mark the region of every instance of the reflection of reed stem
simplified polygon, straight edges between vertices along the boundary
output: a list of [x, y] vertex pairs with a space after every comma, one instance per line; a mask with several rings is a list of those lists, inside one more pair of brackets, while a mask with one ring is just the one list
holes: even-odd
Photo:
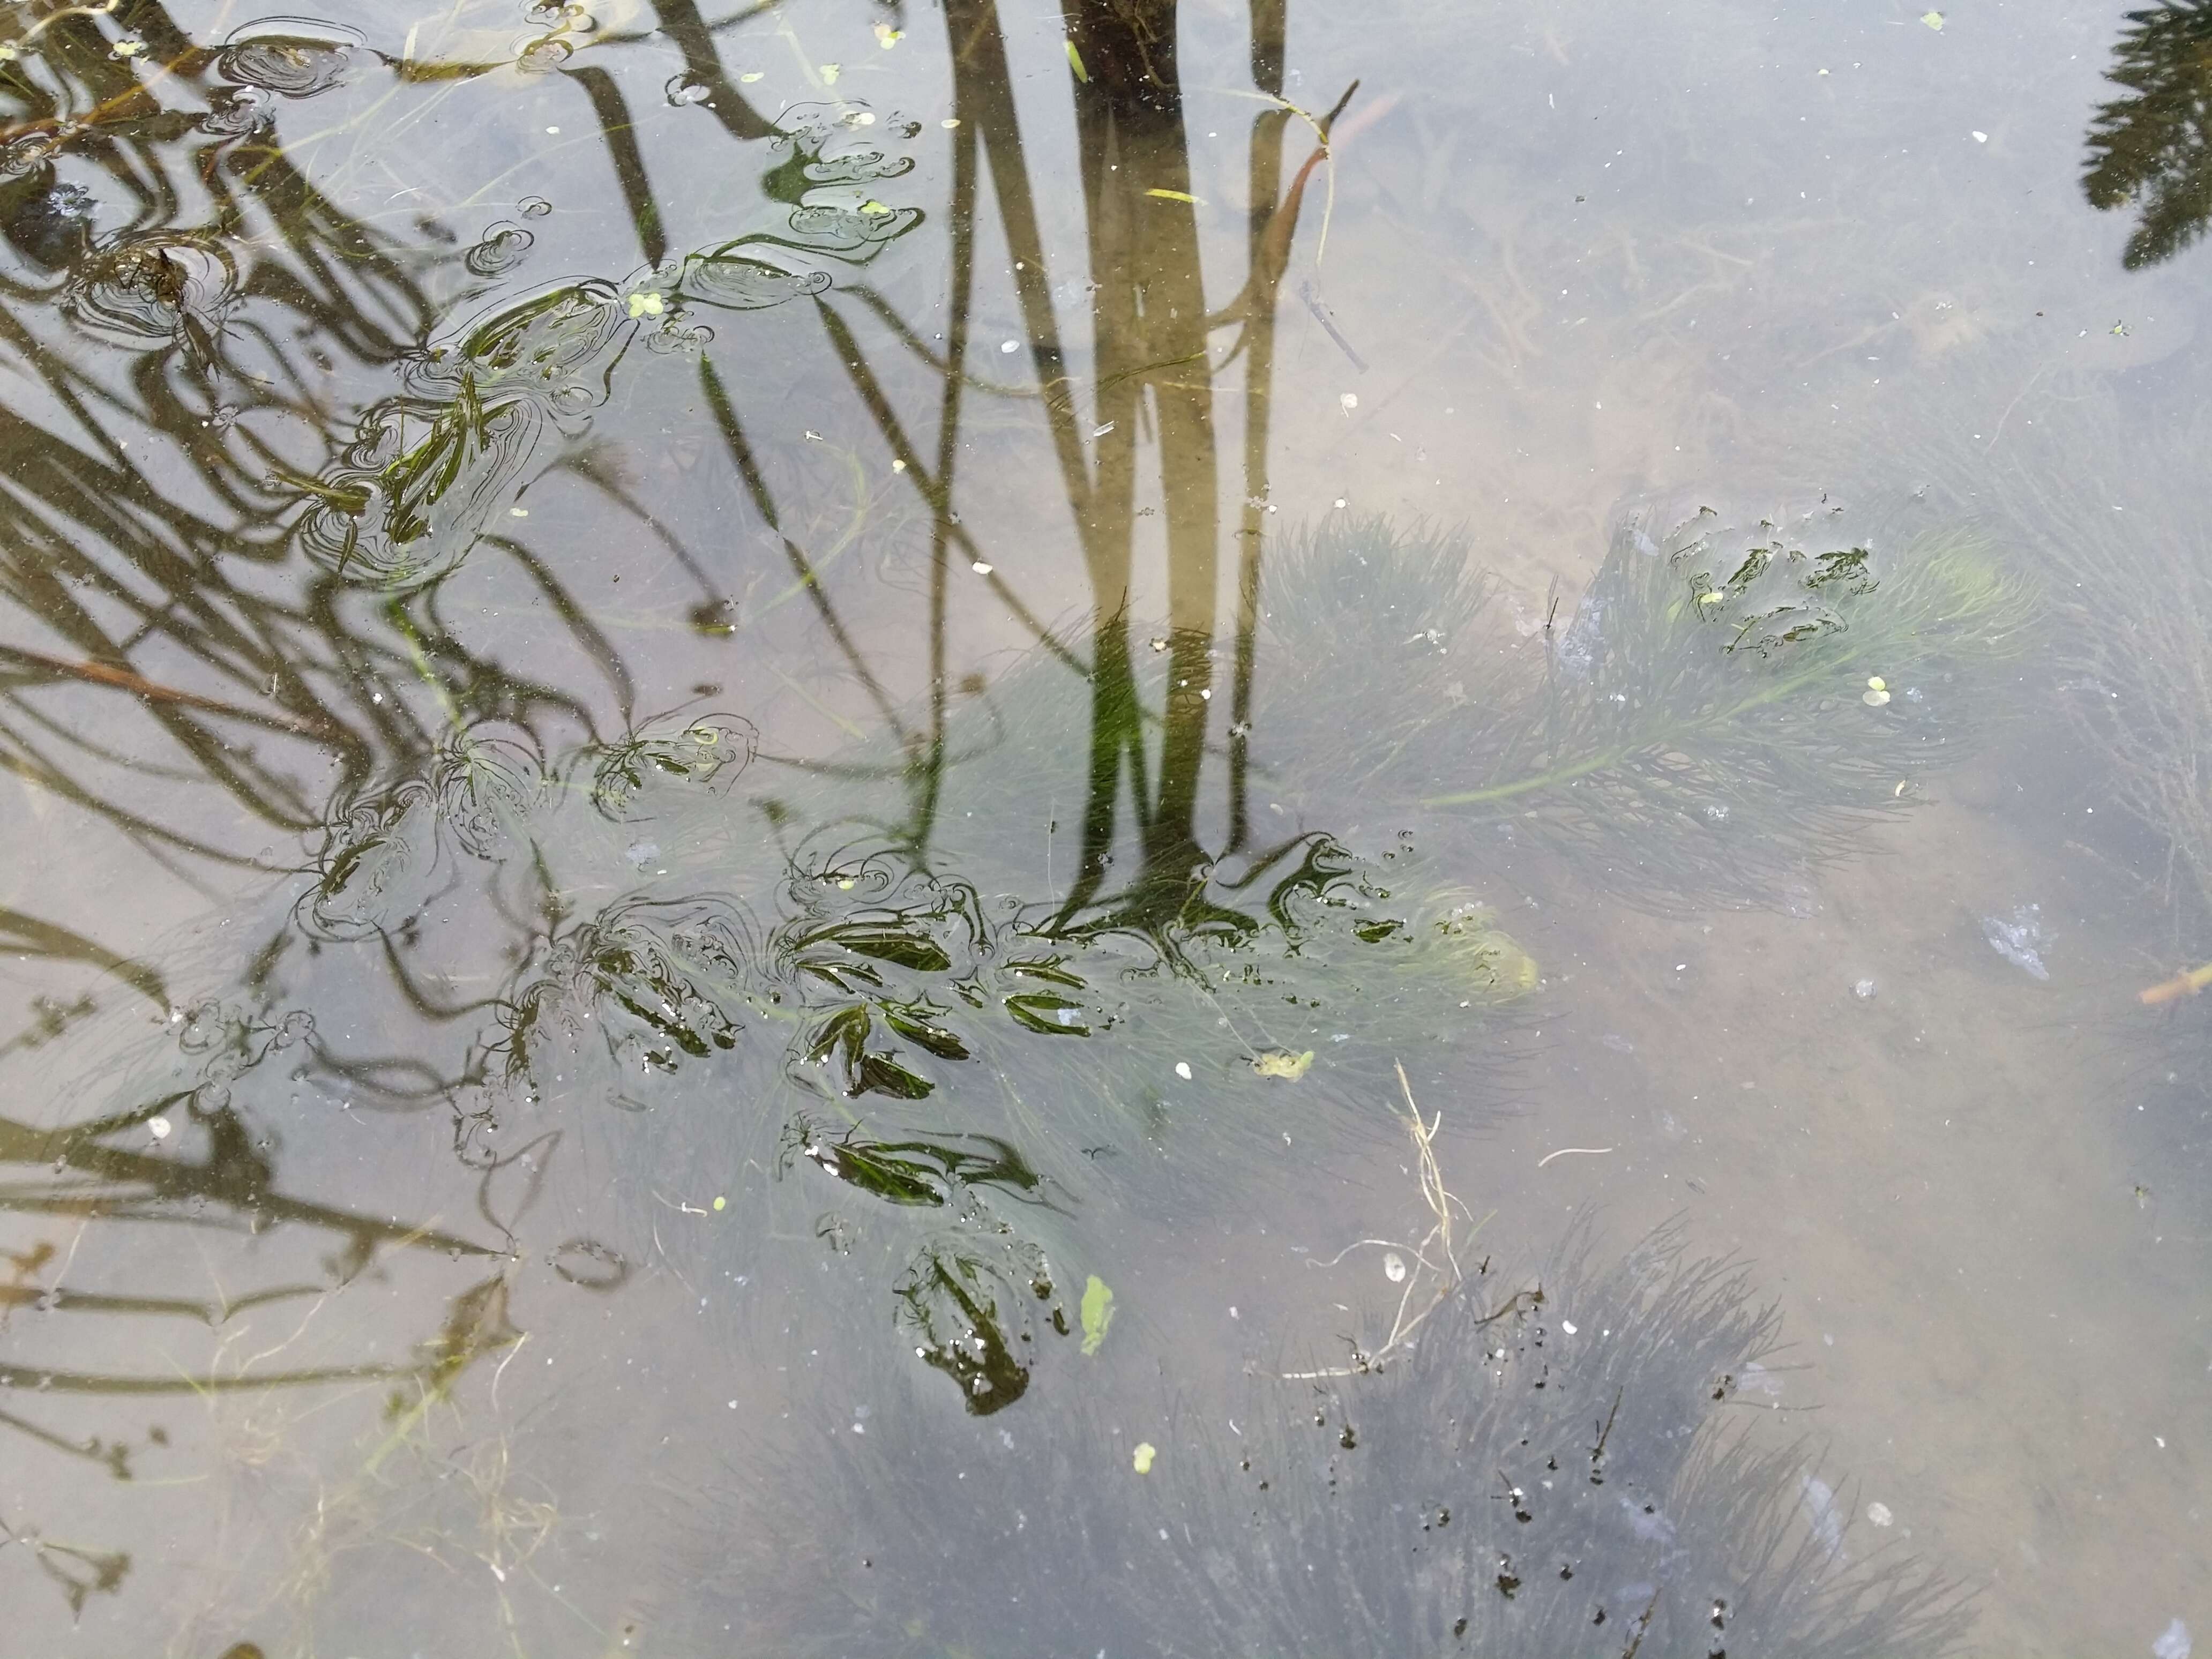
[[319, 718], [254, 711], [195, 693], [159, 684], [126, 668], [90, 661], [73, 663], [12, 646], [0, 645], [0, 661], [18, 663], [48, 672], [124, 690], [149, 701], [188, 707], [269, 728], [332, 740], [342, 734], [338, 727]]

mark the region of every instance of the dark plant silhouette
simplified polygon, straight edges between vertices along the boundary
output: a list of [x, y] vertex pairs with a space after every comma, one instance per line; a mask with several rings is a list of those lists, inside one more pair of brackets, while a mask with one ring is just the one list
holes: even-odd
[[[26, 1068], [124, 1004], [179, 1045], [165, 1081], [94, 1102], [58, 1085], [0, 1124], [14, 1277], [0, 1291], [0, 1429], [109, 1474], [128, 1468], [130, 1437], [55, 1427], [53, 1402], [358, 1382], [391, 1385], [401, 1419], [518, 1340], [508, 1288], [533, 1263], [493, 1184], [537, 1180], [571, 1127], [631, 1170], [733, 1147], [822, 1212], [806, 1248], [872, 1229], [894, 1353], [953, 1379], [974, 1417], [1034, 1399], [1032, 1370], [1067, 1333], [1066, 1242], [1086, 1201], [1136, 1215], [1285, 1152], [1284, 1100], [1317, 1146], [1395, 1047], [1437, 1054], [1536, 973], [1479, 902], [1439, 882], [1398, 894], [1406, 847], [1366, 860], [1261, 793], [1280, 699], [1262, 662], [1276, 305], [1340, 113], [1284, 100], [1285, 0], [1254, 0], [1243, 268], [1206, 278], [1173, 0], [1068, 0], [1063, 10], [1080, 234], [1053, 246], [995, 0], [945, 0], [950, 115], [942, 206], [914, 184], [915, 123], [809, 66], [810, 100], [756, 105], [726, 42], [798, 27], [769, 4], [708, 21], [689, 0], [650, 0], [634, 26], [596, 30], [584, 5], [539, 4], [507, 56], [274, 18], [203, 40], [161, 6], [36, 3], [0, 21], [0, 354], [26, 390], [0, 416], [0, 768], [161, 875], [223, 885], [229, 956], [148, 951], [83, 920], [128, 884], [0, 910], [0, 942], [53, 972], [0, 1057]], [[1613, 690], [1671, 672], [1729, 713], [1721, 667], [1665, 649], [1710, 629], [1627, 545], [1604, 593], [1644, 629], [1574, 640], [1596, 665], [1548, 679], [1472, 780], [1425, 758], [1482, 752], [1457, 702], [1401, 745], [1431, 774], [1412, 803], [1526, 823], [1538, 795], [1588, 842], [1594, 799], [1667, 826], [1720, 790], [1698, 748]], [[410, 1352], [240, 1372], [92, 1370], [25, 1352], [30, 1314], [224, 1324], [251, 1306], [319, 1297], [398, 1263], [454, 1262]], [[565, 172], [592, 228], [587, 269], [533, 270], [553, 204], [470, 178], [438, 206], [287, 145], [352, 90], [500, 127], [524, 82], [604, 164]], [[293, 1087], [374, 1121], [445, 1116], [483, 1224], [338, 1200], [278, 1155]], [[962, 511], [983, 408], [1026, 419], [1044, 443], [1085, 586], [1079, 620], [1057, 629]], [[662, 641], [695, 635], [831, 665], [876, 727], [836, 755], [786, 752], [711, 682], [653, 698]], [[76, 1281], [61, 1232], [173, 1228], [238, 1272], [217, 1297]], [[719, 491], [709, 529], [687, 532], [625, 467], [623, 419], [673, 397], [694, 422], [652, 459], [708, 469]], [[1043, 872], [982, 861], [957, 793], [1013, 752], [1020, 817], [1045, 823]], [[925, 545], [909, 629], [855, 620], [883, 513]], [[125, 1582], [116, 1552], [53, 1541], [6, 1516], [75, 1610]], [[962, 605], [996, 607], [1036, 648], [997, 686], [954, 658]], [[800, 428], [750, 348], [771, 325], [809, 390], [844, 405], [836, 432]], [[841, 524], [814, 485], [837, 445], [894, 463]], [[627, 613], [610, 596], [632, 543], [673, 570], [679, 597]], [[550, 1253], [562, 1279], [615, 1289], [632, 1258], [594, 1237]], [[986, 275], [1011, 289], [1021, 339], [985, 358], [973, 339]], [[1462, 599], [1463, 548], [1432, 546], [1426, 591]], [[630, 1180], [609, 1212], [659, 1246], [658, 1214]], [[701, 177], [757, 179], [753, 220], [695, 187]], [[322, 1263], [247, 1279], [268, 1235]], [[591, 503], [585, 534], [533, 506], [558, 485]], [[1164, 1042], [1210, 1108], [1159, 1097]], [[1158, 513], [1164, 578], [1139, 568], [1140, 518]], [[1215, 419], [1237, 398], [1242, 454], [1224, 459]], [[1315, 649], [1298, 668], [1352, 678], [1343, 650]], [[1574, 771], [1576, 741], [1614, 764]]]
[[835, 1518], [797, 1544], [769, 1526], [721, 1523], [679, 1603], [698, 1631], [742, 1626], [793, 1655], [1149, 1653], [1169, 1655], [1520, 1654], [1613, 1659], [1794, 1654], [1814, 1659], [1891, 1659], [1952, 1652], [1966, 1621], [1958, 1591], [1896, 1547], [1866, 1551], [1807, 1448], [1762, 1445], [1749, 1433], [1744, 1383], [1770, 1387], [1778, 1322], [1736, 1264], [1695, 1258], [1664, 1231], [1616, 1261], [1601, 1261], [1578, 1236], [1512, 1289], [1475, 1279], [1440, 1304], [1407, 1358], [1332, 1383], [1264, 1382], [1227, 1419], [1164, 1402], [1108, 1420], [1078, 1410], [1073, 1433], [1032, 1449], [886, 1412], [867, 1437], [819, 1431], [780, 1480], [729, 1482], [714, 1498], [718, 1520], [781, 1512], [796, 1500]]
[[[842, 102], [760, 114], [724, 52], [769, 7], [707, 21], [687, 0], [657, 0], [647, 27], [592, 32], [580, 7], [537, 7], [538, 33], [501, 62], [280, 18], [202, 39], [198, 21], [134, 0], [122, 6], [27, 8], [0, 28], [0, 350], [28, 386], [0, 422], [9, 468], [0, 548], [0, 764], [78, 823], [101, 824], [167, 877], [234, 883], [295, 838], [322, 845], [311, 874], [269, 873], [296, 901], [230, 964], [109, 949], [70, 892], [0, 916], [11, 950], [55, 971], [0, 1057], [26, 1066], [130, 1003], [173, 1020], [193, 1056], [169, 1085], [104, 1106], [38, 1100], [0, 1127], [21, 1245], [0, 1309], [0, 1385], [31, 1401], [0, 1425], [58, 1455], [127, 1474], [134, 1443], [49, 1424], [43, 1413], [113, 1397], [381, 1382], [431, 1395], [517, 1336], [505, 1313], [512, 1233], [363, 1212], [287, 1184], [271, 1139], [264, 1058], [364, 1110], [454, 1113], [457, 1152], [487, 1179], [516, 1160], [473, 1103], [556, 1013], [560, 973], [637, 1021], [625, 1056], [687, 1063], [727, 1044], [700, 999], [664, 1015], [653, 1000], [678, 984], [716, 992], [692, 923], [647, 902], [572, 922], [568, 858], [526, 833], [546, 792], [575, 790], [616, 832], [754, 742], [744, 721], [638, 711], [632, 643], [577, 591], [578, 573], [513, 507], [533, 478], [566, 472], [668, 552], [700, 590], [690, 625], [708, 634], [754, 626], [727, 549], [687, 544], [588, 430], [617, 376], [692, 373], [744, 503], [780, 542], [792, 598], [872, 699], [897, 747], [881, 817], [901, 861], [930, 860], [957, 678], [947, 641], [953, 570], [989, 559], [957, 508], [963, 416], [977, 395], [967, 345], [985, 177], [1011, 245], [1035, 384], [1012, 388], [1048, 427], [1093, 593], [1089, 629], [1063, 640], [996, 574], [983, 586], [1039, 640], [1054, 672], [1095, 696], [1084, 881], [1064, 920], [1091, 932], [1254, 932], [1258, 900], [1209, 890], [1195, 823], [1206, 759], [1217, 541], [1211, 334], [1234, 324], [1246, 372], [1246, 496], [1264, 501], [1272, 306], [1301, 198], [1278, 202], [1288, 105], [1267, 104], [1253, 121], [1253, 272], [1231, 318], [1207, 318], [1170, 5], [1083, 5], [1070, 15], [1089, 245], [1047, 256], [995, 7], [963, 0], [947, 9], [954, 84], [947, 315], [908, 323], [866, 269], [923, 216], [897, 195], [897, 145], [861, 145]], [[465, 88], [496, 70], [571, 88], [635, 243], [616, 264], [501, 296], [538, 234], [526, 203], [468, 242], [431, 210], [349, 211], [356, 195], [286, 145], [341, 88]], [[701, 325], [769, 306], [805, 307], [930, 525], [927, 678], [916, 696], [845, 620], [831, 546], [787, 502], [800, 434], [746, 407], [750, 389]], [[322, 1297], [402, 1254], [487, 1264], [415, 1356], [144, 1376], [43, 1361], [24, 1319], [190, 1320], [217, 1331], [255, 1306]], [[918, 1095], [960, 1042], [941, 1016], [862, 982], [860, 969], [927, 976], [928, 959], [852, 928], [786, 937], [799, 981], [830, 986], [792, 1064], [833, 1098]], [[639, 111], [662, 90], [628, 72], [635, 48], [671, 40], [714, 138], [750, 149], [787, 222], [684, 247]], [[962, 1213], [920, 1243], [893, 1298], [939, 1368], [1013, 1399], [1027, 1373], [1010, 1347], [973, 1365], [965, 1333], [989, 1303], [1032, 1297], [1042, 1258]], [[324, 1272], [231, 1278], [217, 1296], [75, 1284], [62, 1229], [186, 1229], [222, 1261], [225, 1239], [328, 1239]], [[1128, 634], [1141, 434], [1165, 431], [1178, 690], [1164, 720], [1135, 695]], [[941, 1136], [855, 1137], [849, 1115], [808, 1159], [893, 1190], [915, 1160], [961, 1194], [1036, 1179], [1018, 1146], [950, 1125]], [[493, 920], [477, 942], [496, 968], [534, 963], [502, 1000], [462, 994], [424, 945], [422, 917], [458, 877], [484, 881]], [[536, 600], [583, 674], [547, 675], [450, 596], [455, 573], [497, 562]], [[386, 1048], [283, 1016], [280, 983], [364, 997], [379, 975], [421, 1037]], [[1009, 972], [999, 1020], [1027, 1042], [1064, 1041], [1073, 997], [1043, 931]], [[0, 1516], [76, 1610], [127, 1582], [123, 1555]], [[1243, 543], [1236, 707], [1250, 700], [1261, 543], [1251, 505]], [[1073, 274], [1096, 282], [1089, 349], [1063, 343], [1048, 289]], [[1255, 11], [1255, 82], [1279, 96], [1283, 10]], [[1111, 845], [1133, 808], [1146, 853], [1129, 896], [1107, 884]], [[934, 408], [905, 409], [886, 350], [935, 384]], [[237, 1006], [197, 1003], [210, 974], [246, 988]], [[466, 1037], [505, 1012], [505, 1045]], [[823, 201], [827, 176], [870, 199]]]
[[2168, 259], [2197, 241], [2212, 216], [2212, 4], [2203, 0], [2166, 0], [2160, 6], [2130, 13], [2107, 77], [2128, 92], [2100, 106], [2087, 132], [2089, 162], [2082, 183], [2090, 204], [2103, 210], [2134, 208], [2138, 220], [2126, 244], [2123, 262], [2132, 270]]

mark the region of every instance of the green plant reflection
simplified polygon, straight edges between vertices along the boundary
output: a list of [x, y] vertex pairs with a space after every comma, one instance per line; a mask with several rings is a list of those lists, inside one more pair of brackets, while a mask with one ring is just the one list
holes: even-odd
[[2090, 155], [2082, 185], [2090, 204], [2104, 211], [2134, 208], [2137, 222], [2126, 243], [2123, 260], [2129, 270], [2142, 269], [2172, 258], [2197, 240], [2212, 215], [2212, 8], [2197, 0], [2163, 0], [2156, 6], [2129, 13], [2107, 77], [2125, 92], [2100, 106], [2087, 134]]
[[[1462, 1081], [1542, 975], [1466, 849], [1473, 829], [1538, 847], [1559, 880], [1674, 900], [1755, 899], [1896, 805], [1894, 774], [1971, 735], [1967, 685], [2031, 609], [1972, 547], [1856, 542], [1825, 520], [1626, 529], [1580, 614], [1520, 656], [1487, 647], [1464, 539], [1349, 517], [1299, 536], [1269, 530], [1277, 318], [1358, 85], [1310, 110], [1285, 97], [1285, 0], [1255, 0], [1234, 106], [1249, 112], [1243, 216], [1225, 239], [1195, 191], [1188, 90], [1173, 0], [1069, 0], [1060, 17], [1072, 157], [1024, 139], [1031, 73], [994, 0], [945, 0], [927, 86], [896, 8], [852, 22], [763, 4], [710, 19], [684, 0], [469, 4], [383, 28], [39, 0], [0, 19], [0, 349], [20, 387], [0, 412], [0, 754], [46, 860], [0, 896], [0, 940], [40, 975], [22, 1029], [0, 1043], [30, 1103], [1, 1126], [12, 1279], [0, 1289], [0, 1424], [46, 1455], [121, 1479], [140, 1446], [125, 1430], [49, 1423], [52, 1402], [376, 1386], [386, 1399], [357, 1484], [489, 1355], [512, 1358], [539, 1270], [592, 1291], [704, 1269], [657, 1231], [662, 1211], [696, 1219], [695, 1173], [754, 1172], [718, 1250], [861, 1284], [877, 1317], [865, 1339], [950, 1380], [970, 1416], [1037, 1402], [1073, 1351], [1064, 1298], [1114, 1224], [1173, 1225], [1237, 1195], [1310, 1178], [1332, 1150], [1387, 1124], [1390, 1067]], [[315, 1362], [100, 1369], [38, 1348], [73, 1319], [231, 1327], [247, 1309], [313, 1304], [391, 1273], [409, 1327]], [[126, 1583], [126, 1553], [3, 1517], [75, 1614]], [[204, 1238], [219, 1296], [152, 1276], [86, 1289], [79, 1245], [145, 1271], [157, 1227]], [[1051, 520], [1041, 536], [991, 516], [996, 439], [1041, 458]], [[1936, 668], [1960, 669], [1955, 707], [1875, 717], [1856, 697], [1866, 674]], [[590, 1225], [543, 1237], [550, 1185], [575, 1180]], [[1070, 550], [1070, 582], [1009, 556], [1054, 537]], [[882, 49], [865, 75], [816, 43], [852, 37]], [[1026, 642], [1011, 665], [963, 632]]]

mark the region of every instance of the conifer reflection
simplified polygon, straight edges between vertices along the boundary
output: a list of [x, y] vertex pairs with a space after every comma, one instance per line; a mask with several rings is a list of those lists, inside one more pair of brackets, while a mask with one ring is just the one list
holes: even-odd
[[2212, 213], [2212, 6], [2201, 0], [2164, 0], [2157, 6], [2130, 13], [2106, 76], [2125, 92], [2099, 107], [2087, 132], [2089, 159], [2082, 185], [2089, 204], [2100, 210], [2135, 209], [2137, 219], [2123, 255], [2127, 269], [2142, 269], [2172, 258], [2199, 240]]

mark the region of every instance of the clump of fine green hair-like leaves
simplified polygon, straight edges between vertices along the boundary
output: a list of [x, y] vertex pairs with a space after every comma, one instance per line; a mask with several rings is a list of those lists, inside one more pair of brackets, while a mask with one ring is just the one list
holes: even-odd
[[781, 1534], [717, 1518], [714, 1568], [691, 1577], [685, 1616], [758, 1632], [793, 1654], [1017, 1656], [1096, 1652], [1341, 1659], [1344, 1655], [1792, 1655], [1796, 1659], [1927, 1659], [1952, 1649], [1966, 1621], [1946, 1581], [1896, 1546], [1867, 1551], [1804, 1448], [1754, 1444], [1735, 1401], [1774, 1347], [1777, 1323], [1739, 1267], [1692, 1256], [1665, 1231], [1610, 1263], [1598, 1261], [1578, 1230], [1540, 1270], [1513, 1282], [1471, 1281], [1439, 1308], [1403, 1358], [1319, 1389], [1306, 1380], [1271, 1379], [1225, 1415], [1117, 1401], [1112, 1415], [1081, 1408], [1005, 1439], [924, 1417], [893, 1392], [863, 1437], [830, 1426], [783, 1477], [721, 1497], [738, 1520], [792, 1493], [819, 1519], [804, 1548], [727, 1549], [727, 1539]]
[[[2175, 914], [2201, 953], [2204, 919], [2212, 910], [2212, 561], [2196, 462], [2209, 434], [2205, 420], [2134, 422], [2105, 380], [2085, 374], [2047, 378], [1992, 459], [1965, 452], [1947, 427], [1930, 433], [1919, 449], [1941, 458], [1939, 477], [1960, 480], [1948, 489], [2004, 524], [2037, 568], [2048, 571], [2053, 605], [2051, 653], [2044, 683], [2106, 771], [2112, 793], [2170, 850], [2171, 874], [2199, 901], [2194, 914]], [[2129, 456], [2134, 465], [2119, 474], [2082, 471], [2080, 456]], [[1992, 405], [2010, 393], [1992, 378], [1972, 390]]]
[[[1487, 586], [1431, 534], [1398, 535], [1383, 519], [1334, 522], [1291, 548], [1271, 575], [1279, 592], [1346, 597], [1344, 603], [1287, 598], [1269, 617], [1298, 674], [1267, 711], [1295, 744], [1316, 732], [1330, 684], [1346, 688], [1340, 712], [1363, 745], [1334, 769], [1359, 792], [1503, 827], [1506, 833], [1583, 855], [1607, 884], [1643, 899], [1759, 896], [1784, 874], [1834, 854], [1860, 823], [1902, 810], [1898, 784], [1916, 769], [1956, 757], [2002, 695], [2002, 670], [2035, 612], [2031, 588], [1969, 532], [1925, 534], [1893, 549], [1850, 530], [1838, 508], [1808, 514], [1737, 526], [1708, 508], [1656, 537], [1644, 520], [1628, 520], [1571, 617], [1512, 650], [1475, 627]], [[1293, 746], [1281, 763], [1294, 773], [1302, 761]]]

